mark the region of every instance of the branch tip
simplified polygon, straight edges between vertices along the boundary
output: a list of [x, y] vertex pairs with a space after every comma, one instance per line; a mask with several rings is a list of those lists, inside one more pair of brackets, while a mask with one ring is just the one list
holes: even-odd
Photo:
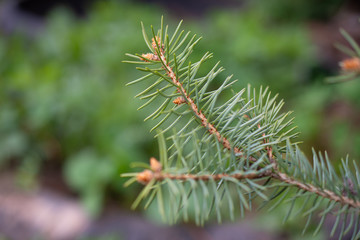
[[161, 172], [162, 168], [162, 166], [160, 162], [156, 159], [153, 157], [151, 158], [150, 159], [150, 167], [153, 172]]
[[360, 59], [358, 57], [354, 57], [352, 58], [346, 59], [340, 62], [339, 64], [342, 70], [348, 72], [360, 72]]
[[144, 169], [144, 171], [137, 174], [136, 178], [138, 182], [143, 184], [145, 185], [149, 183], [153, 178], [154, 177], [154, 173], [151, 171], [146, 169], [145, 171]]

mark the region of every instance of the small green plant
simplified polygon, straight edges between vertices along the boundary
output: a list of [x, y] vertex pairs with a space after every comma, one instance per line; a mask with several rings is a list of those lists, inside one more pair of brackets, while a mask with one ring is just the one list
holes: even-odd
[[[284, 103], [266, 88], [254, 89], [249, 86], [237, 92], [231, 89], [235, 81], [230, 75], [218, 86], [211, 84], [223, 69], [218, 62], [206, 75], [198, 75], [199, 69], [204, 62], [212, 58], [212, 54], [207, 51], [199, 61], [190, 62], [189, 58], [200, 38], [180, 30], [181, 21], [172, 35], [168, 35], [169, 29], [161, 20], [161, 28], [157, 32], [151, 27], [153, 39], [149, 39], [143, 25], [143, 35], [150, 52], [145, 54], [127, 55], [136, 60], [124, 62], [142, 65], [136, 68], [146, 74], [127, 85], [139, 84], [144, 88], [136, 96], [146, 102], [138, 109], [149, 108], [151, 113], [145, 120], [157, 120], [151, 131], [155, 131], [159, 144], [160, 162], [152, 157], [145, 170], [135, 173], [123, 174], [124, 177], [132, 177], [127, 181], [126, 186], [137, 181], [146, 185], [133, 204], [134, 209], [143, 201], [146, 208], [155, 201], [163, 218], [172, 224], [182, 219], [187, 222], [190, 218], [201, 225], [214, 215], [219, 222], [224, 218], [233, 219], [256, 206], [273, 208], [289, 206], [284, 221], [292, 217], [307, 217], [303, 233], [316, 218], [317, 224], [314, 229], [314, 234], [320, 231], [327, 215], [331, 214], [337, 217], [331, 232], [332, 236], [338, 230], [340, 239], [351, 230], [352, 239], [359, 239], [360, 182], [358, 164], [347, 157], [342, 163], [338, 172], [332, 165], [327, 154], [313, 151], [313, 162], [309, 161], [294, 141], [298, 134], [290, 116], [292, 112], [282, 113], [281, 109]], [[222, 98], [229, 95], [233, 95], [228, 99]]]

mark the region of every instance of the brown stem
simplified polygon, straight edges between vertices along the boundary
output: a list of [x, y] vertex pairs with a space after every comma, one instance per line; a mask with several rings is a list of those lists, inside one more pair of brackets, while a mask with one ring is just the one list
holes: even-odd
[[360, 202], [345, 196], [339, 196], [333, 192], [325, 189], [325, 190], [320, 189], [310, 184], [306, 184], [298, 181], [281, 172], [276, 172], [278, 173], [274, 173], [270, 176], [278, 180], [292, 185], [309, 192], [312, 192], [322, 197], [327, 198], [333, 201], [348, 205], [355, 208], [360, 208]]
[[272, 174], [272, 171], [257, 172], [247, 173], [225, 174], [226, 173], [215, 174], [211, 175], [211, 174], [196, 175], [192, 174], [175, 174], [165, 173], [161, 171], [145, 170], [142, 172], [138, 173], [136, 177], [138, 182], [145, 184], [149, 183], [151, 180], [162, 181], [166, 179], [181, 180], [185, 181], [191, 179], [196, 181], [201, 180], [206, 181], [211, 180], [218, 181], [225, 178], [233, 178], [238, 180], [245, 179], [257, 179], [273, 175]]
[[242, 173], [234, 174], [225, 174], [205, 175], [184, 174], [179, 174], [175, 175], [173, 174], [163, 173], [159, 172], [161, 173], [154, 173], [154, 178], [159, 181], [161, 181], [167, 178], [167, 179], [180, 180], [189, 180], [187, 179], [200, 180], [207, 181], [211, 179], [218, 181], [222, 179], [227, 177], [229, 178], [233, 178], [238, 180], [245, 179], [256, 179], [268, 176], [270, 175], [270, 172], [260, 173], [252, 173], [240, 174]]

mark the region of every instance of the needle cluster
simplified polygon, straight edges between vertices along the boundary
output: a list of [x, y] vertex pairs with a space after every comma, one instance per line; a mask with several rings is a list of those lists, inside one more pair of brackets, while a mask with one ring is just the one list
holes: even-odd
[[[170, 37], [168, 33], [168, 26], [164, 27], [162, 19], [160, 28], [156, 33], [152, 27], [152, 36], [150, 40], [143, 26], [144, 39], [150, 52], [135, 55], [126, 54], [136, 60], [126, 62], [141, 65], [136, 68], [146, 74], [130, 83], [145, 86], [136, 96], [146, 102], [138, 109], [147, 108], [154, 109], [145, 120], [157, 120], [151, 131], [157, 130], [160, 150], [160, 161], [151, 157], [148, 169], [137, 173], [123, 174], [130, 178], [127, 185], [136, 182], [144, 184], [144, 188], [133, 204], [134, 208], [144, 201], [146, 209], [155, 199], [163, 218], [170, 222], [177, 222], [180, 218], [187, 222], [191, 216], [197, 224], [202, 224], [214, 214], [220, 222], [224, 215], [234, 219], [237, 214], [243, 215], [246, 210], [252, 210], [255, 199], [260, 199], [260, 205], [267, 205], [271, 208], [281, 205], [290, 205], [285, 220], [291, 217], [307, 217], [304, 232], [314, 217], [319, 219], [315, 233], [319, 231], [327, 215], [332, 214], [337, 216], [332, 233], [340, 229], [340, 238], [347, 232], [352, 231], [352, 239], [360, 238], [359, 224], [360, 194], [360, 174], [357, 163], [344, 160], [338, 175], [326, 154], [313, 152], [313, 162], [309, 161], [293, 141], [298, 134], [290, 116], [291, 112], [284, 113], [281, 109], [284, 103], [266, 89], [261, 88], [257, 90], [248, 87], [236, 92], [231, 88], [236, 80], [232, 80], [232, 76], [226, 77], [216, 89], [212, 82], [223, 70], [218, 63], [205, 75], [199, 76], [198, 71], [204, 62], [213, 57], [211, 53], [205, 53], [199, 61], [191, 63], [188, 59], [200, 38], [180, 30], [181, 22]], [[301, 207], [294, 211], [296, 201], [302, 201]]]

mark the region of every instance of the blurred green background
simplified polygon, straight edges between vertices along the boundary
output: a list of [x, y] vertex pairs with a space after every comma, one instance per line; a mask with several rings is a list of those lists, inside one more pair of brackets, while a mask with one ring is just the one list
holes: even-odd
[[[360, 159], [360, 83], [355, 81], [337, 85], [325, 85], [324, 77], [338, 74], [337, 62], [345, 56], [338, 53], [330, 46], [326, 48], [316, 37], [319, 26], [328, 29], [326, 38], [333, 43], [339, 40], [337, 21], [339, 13], [344, 14], [352, 4], [342, 0], [320, 1], [292, 1], [280, 0], [262, 1], [258, 0], [233, 3], [234, 7], [220, 7], [208, 10], [200, 15], [178, 13], [160, 4], [128, 1], [93, 1], [85, 16], [78, 18], [68, 8], [56, 8], [45, 17], [45, 26], [37, 33], [30, 36], [22, 31], [0, 32], [0, 172], [14, 172], [19, 185], [25, 189], [35, 189], [41, 185], [79, 198], [92, 216], [98, 216], [109, 202], [128, 208], [141, 186], [123, 188], [124, 179], [120, 178], [121, 173], [135, 171], [130, 167], [132, 162], [147, 161], [152, 156], [157, 156], [157, 144], [143, 119], [147, 112], [136, 111], [141, 102], [134, 99], [135, 87], [125, 87], [126, 83], [141, 75], [131, 66], [120, 62], [125, 59], [125, 53], [144, 53], [146, 49], [141, 33], [140, 20], [147, 26], [158, 25], [162, 14], [166, 22], [173, 30], [180, 19], [185, 18], [184, 28], [205, 37], [195, 50], [194, 57], [199, 57], [206, 51], [214, 52], [214, 63], [219, 59], [226, 70], [217, 80], [219, 84], [227, 75], [233, 74], [239, 80], [234, 89], [239, 90], [249, 83], [254, 86], [269, 86], [273, 93], [278, 93], [286, 102], [285, 110], [294, 110], [295, 124], [299, 126], [301, 147], [310, 157], [311, 146], [318, 150], [327, 150], [335, 162], [349, 153], [351, 159]], [[342, 26], [360, 29], [356, 18], [356, 23]], [[202, 73], [206, 73], [207, 69], [202, 69]]]

